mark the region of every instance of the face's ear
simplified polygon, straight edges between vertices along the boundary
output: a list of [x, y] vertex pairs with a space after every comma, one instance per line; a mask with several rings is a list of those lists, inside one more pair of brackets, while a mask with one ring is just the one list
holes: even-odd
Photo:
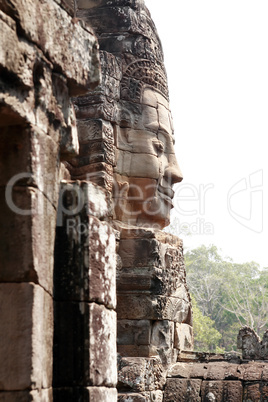
[[163, 131], [171, 135], [172, 135], [173, 132], [171, 124], [171, 115], [169, 109], [168, 109], [164, 106], [160, 104], [159, 103], [158, 107], [159, 128]]
[[118, 127], [116, 133], [116, 145], [117, 149], [127, 151], [132, 152], [133, 149], [130, 136], [130, 129], [128, 128], [124, 128]]
[[141, 98], [142, 110], [142, 121], [144, 128], [154, 132], [157, 133], [159, 128], [159, 121], [157, 109], [158, 105], [158, 103], [156, 91], [151, 88], [145, 88], [144, 90]]
[[114, 219], [121, 220], [121, 222], [124, 218], [124, 215], [127, 210], [127, 206], [129, 187], [129, 183], [125, 181], [120, 181], [119, 175], [114, 183], [113, 192], [114, 213]]

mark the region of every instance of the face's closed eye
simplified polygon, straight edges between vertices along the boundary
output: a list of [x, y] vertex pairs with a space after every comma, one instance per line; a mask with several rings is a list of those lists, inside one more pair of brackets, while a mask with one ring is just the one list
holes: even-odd
[[164, 144], [164, 152], [167, 154], [175, 154], [174, 143], [174, 136], [168, 133], [161, 131], [157, 134], [157, 136], [158, 140]]
[[154, 148], [156, 151], [158, 156], [162, 155], [164, 153], [165, 149], [165, 144], [161, 141], [157, 139], [153, 139], [153, 144]]

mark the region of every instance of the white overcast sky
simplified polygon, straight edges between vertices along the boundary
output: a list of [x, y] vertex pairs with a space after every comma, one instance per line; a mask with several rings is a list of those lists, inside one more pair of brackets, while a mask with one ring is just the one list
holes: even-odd
[[171, 105], [175, 127], [177, 157], [184, 176], [184, 181], [179, 186], [176, 195], [173, 216], [177, 216], [177, 225], [188, 224], [192, 235], [188, 236], [181, 234], [186, 249], [203, 244], [214, 244], [221, 250], [223, 255], [231, 257], [236, 262], [256, 261], [263, 267], [268, 265], [268, 224], [267, 220], [268, 172], [268, 0], [164, 0], [145, 0], [155, 22], [164, 48], [165, 62], [168, 75]]

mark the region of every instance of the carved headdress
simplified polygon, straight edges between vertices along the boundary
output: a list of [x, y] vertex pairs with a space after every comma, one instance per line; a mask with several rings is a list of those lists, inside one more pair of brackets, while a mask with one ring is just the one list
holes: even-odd
[[149, 86], [155, 89], [159, 92], [168, 100], [169, 100], [167, 81], [166, 75], [162, 68], [157, 65], [153, 62], [149, 60], [143, 59], [139, 59], [129, 65], [123, 74], [123, 78], [121, 82], [121, 99], [129, 100], [130, 101], [139, 102], [141, 98], [142, 94], [142, 90], [145, 86]]

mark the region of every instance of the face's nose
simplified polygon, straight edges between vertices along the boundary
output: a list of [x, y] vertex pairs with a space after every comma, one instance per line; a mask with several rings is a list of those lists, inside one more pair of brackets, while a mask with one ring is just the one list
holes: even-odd
[[182, 181], [183, 180], [183, 176], [181, 170], [177, 161], [176, 156], [175, 154], [170, 154], [168, 158], [168, 164], [165, 170], [165, 175], [164, 173], [165, 178], [169, 183], [171, 185]]

